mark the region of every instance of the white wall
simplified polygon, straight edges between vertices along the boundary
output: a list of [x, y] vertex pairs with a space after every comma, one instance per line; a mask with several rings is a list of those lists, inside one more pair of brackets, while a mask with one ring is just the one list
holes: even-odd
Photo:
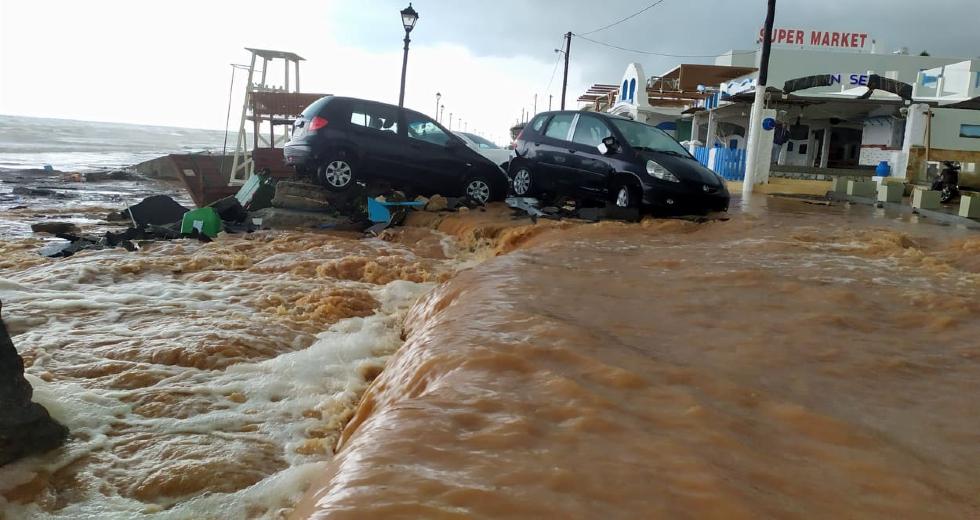
[[961, 124], [980, 125], [980, 111], [976, 110], [950, 109], [933, 109], [934, 116], [932, 120], [931, 135], [931, 147], [940, 149], [974, 151], [980, 151], [980, 139], [959, 137]]

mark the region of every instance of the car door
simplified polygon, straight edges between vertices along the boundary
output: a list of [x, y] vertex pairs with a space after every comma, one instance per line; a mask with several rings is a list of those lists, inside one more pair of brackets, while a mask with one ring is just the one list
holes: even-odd
[[570, 133], [576, 114], [572, 113], [558, 113], [551, 118], [538, 142], [531, 144], [538, 159], [532, 168], [538, 188], [544, 191], [564, 193], [564, 189], [570, 170], [568, 148], [570, 144]]
[[404, 167], [409, 151], [403, 136], [399, 135], [400, 127], [397, 109], [390, 106], [366, 102], [356, 102], [351, 105], [349, 132], [351, 140], [359, 146], [361, 153], [359, 167], [366, 173], [377, 178], [394, 181], [409, 177]]
[[606, 156], [599, 152], [598, 146], [604, 138], [614, 135], [612, 130], [601, 118], [587, 114], [579, 114], [575, 122], [572, 133], [572, 139], [569, 148], [569, 163], [573, 169], [568, 178], [569, 188], [581, 196], [592, 197], [604, 197], [612, 168]]
[[433, 120], [425, 115], [405, 110], [405, 124], [406, 136], [411, 156], [412, 184], [427, 194], [441, 193], [445, 194], [458, 192], [463, 183], [463, 176], [471, 164], [469, 155], [475, 153], [468, 150], [464, 142], [444, 129]]

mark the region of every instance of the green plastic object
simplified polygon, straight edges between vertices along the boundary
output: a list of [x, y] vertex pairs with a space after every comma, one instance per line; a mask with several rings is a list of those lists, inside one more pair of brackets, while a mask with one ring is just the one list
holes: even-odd
[[221, 219], [215, 210], [209, 206], [186, 212], [182, 218], [181, 231], [181, 235], [191, 235], [196, 230], [200, 233], [210, 237], [216, 237], [223, 227]]

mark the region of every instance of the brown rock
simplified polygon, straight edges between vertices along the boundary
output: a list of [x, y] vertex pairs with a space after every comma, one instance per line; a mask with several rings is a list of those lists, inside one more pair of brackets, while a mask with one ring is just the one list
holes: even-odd
[[436, 194], [431, 197], [428, 201], [425, 207], [424, 206], [425, 211], [435, 212], [442, 211], [448, 208], [448, 200], [444, 197], [440, 195]]
[[32, 231], [36, 233], [48, 233], [52, 234], [67, 233], [77, 233], [79, 230], [75, 224], [66, 222], [47, 221], [45, 222], [40, 222], [32, 224], [31, 227]]

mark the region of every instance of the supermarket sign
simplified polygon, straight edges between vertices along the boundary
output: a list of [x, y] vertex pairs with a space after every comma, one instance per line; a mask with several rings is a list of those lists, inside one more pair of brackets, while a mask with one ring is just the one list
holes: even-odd
[[[772, 34], [772, 41], [773, 45], [815, 48], [826, 48], [856, 50], [868, 50], [874, 40], [867, 33], [859, 32], [847, 32], [812, 30], [789, 28], [774, 28]], [[757, 41], [761, 42], [764, 36], [764, 30], [760, 30]]]

